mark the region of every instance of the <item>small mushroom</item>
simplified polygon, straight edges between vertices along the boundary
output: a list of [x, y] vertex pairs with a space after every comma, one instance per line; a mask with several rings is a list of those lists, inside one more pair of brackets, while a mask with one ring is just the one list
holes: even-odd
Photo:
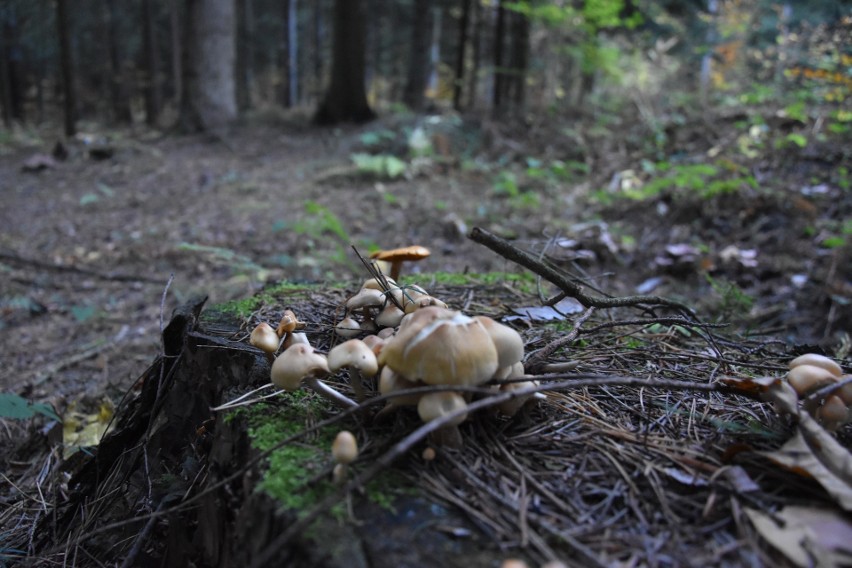
[[263, 350], [271, 363], [274, 359], [274, 353], [278, 350], [279, 344], [279, 338], [274, 329], [267, 323], [261, 321], [253, 330], [250, 335], [250, 344]]
[[498, 322], [487, 316], [475, 316], [474, 319], [481, 323], [491, 338], [496, 348], [498, 356], [498, 366], [501, 368], [509, 367], [522, 360], [524, 355], [524, 343], [520, 335], [512, 328]]
[[[496, 405], [496, 409], [502, 414], [509, 417], [513, 417], [528, 401], [538, 399], [537, 393], [527, 395], [517, 396]], [[517, 362], [509, 368], [508, 372], [502, 373], [498, 372], [500, 380], [508, 380], [520, 378], [524, 375], [524, 367], [522, 362]], [[500, 392], [503, 393], [523, 389], [529, 386], [536, 386], [540, 383], [535, 380], [520, 382], [508, 382], [500, 385]], [[500, 370], [504, 372], [505, 368]]]
[[[424, 423], [439, 419], [466, 408], [467, 404], [459, 393], [451, 392], [435, 392], [423, 395], [417, 405], [418, 413]], [[457, 448], [462, 447], [462, 439], [458, 427], [467, 417], [466, 411], [451, 419], [434, 433], [433, 439], [436, 445]]]
[[345, 339], [350, 339], [358, 336], [361, 332], [360, 324], [353, 318], [347, 315], [344, 319], [339, 322], [335, 327], [335, 333]]
[[359, 339], [351, 339], [332, 348], [328, 356], [328, 366], [331, 372], [336, 372], [343, 368], [348, 370], [351, 385], [357, 401], [363, 401], [365, 397], [362, 382], [363, 376], [370, 377], [375, 376], [378, 371], [378, 366], [375, 354], [369, 346]]
[[791, 370], [799, 366], [808, 365], [822, 368], [828, 371], [838, 378], [842, 375], [842, 369], [836, 362], [829, 358], [822, 355], [812, 353], [808, 353], [795, 358], [789, 363], [789, 367]]
[[788, 382], [800, 397], [805, 396], [810, 392], [818, 388], [832, 383], [837, 382], [838, 378], [835, 374], [823, 367], [806, 364], [802, 364], [791, 368], [787, 375]]
[[381, 328], [393, 328], [398, 326], [405, 315], [405, 313], [393, 303], [388, 303], [377, 316], [375, 321]]
[[348, 469], [348, 465], [357, 459], [359, 452], [356, 438], [351, 432], [344, 430], [338, 433], [332, 445], [332, 455], [336, 463], [333, 472], [333, 483], [340, 484], [346, 480]]
[[319, 380], [329, 374], [327, 358], [313, 350], [311, 346], [303, 344], [294, 344], [285, 350], [273, 363], [271, 371], [271, 380], [273, 384], [290, 392], [298, 390], [303, 384], [312, 390], [345, 409], [359, 405]]
[[390, 278], [398, 280], [402, 263], [406, 261], [418, 261], [429, 256], [431, 253], [427, 248], [420, 246], [411, 246], [407, 247], [389, 250], [382, 250], [371, 253], [370, 258], [382, 261], [389, 262], [391, 266], [390, 274]]
[[[379, 378], [379, 393], [382, 395], [389, 395], [404, 390], [424, 386], [423, 383], [409, 381], [389, 367], [386, 366], [382, 368]], [[392, 413], [396, 409], [405, 406], [417, 406], [422, 396], [418, 394], [409, 394], [389, 398], [385, 406], [376, 415], [377, 420]]]
[[285, 310], [276, 330], [276, 334], [281, 338], [280, 349], [285, 350], [294, 342], [292, 336], [295, 332], [295, 330], [304, 328], [305, 324], [299, 321], [295, 313], [291, 310]]
[[850, 411], [839, 395], [831, 395], [826, 400], [824, 404], [816, 410], [814, 414], [815, 418], [822, 424], [826, 430], [832, 431], [836, 430], [849, 421], [849, 417]]

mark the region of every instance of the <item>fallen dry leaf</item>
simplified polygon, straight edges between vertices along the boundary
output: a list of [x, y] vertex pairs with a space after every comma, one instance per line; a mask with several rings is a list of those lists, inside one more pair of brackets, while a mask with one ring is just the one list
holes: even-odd
[[803, 567], [820, 566], [848, 566], [852, 561], [852, 524], [837, 510], [800, 506], [788, 506], [771, 516], [757, 510], [746, 508], [745, 512], [761, 537], [797, 566]]

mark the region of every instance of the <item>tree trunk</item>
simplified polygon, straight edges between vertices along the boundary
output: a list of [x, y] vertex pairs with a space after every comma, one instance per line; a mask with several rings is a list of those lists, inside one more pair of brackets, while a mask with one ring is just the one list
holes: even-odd
[[181, 35], [180, 14], [180, 0], [170, 0], [170, 21], [171, 43], [171, 60], [173, 88], [173, 99], [179, 103], [183, 92], [183, 83]]
[[324, 32], [322, 12], [322, 1], [316, 0], [313, 3], [313, 67], [314, 75], [313, 79], [314, 83], [312, 91], [312, 96], [318, 100], [322, 92], [323, 56], [323, 40]]
[[105, 21], [106, 34], [108, 39], [109, 53], [109, 65], [111, 74], [110, 87], [113, 118], [117, 123], [131, 123], [133, 119], [130, 104], [123, 68], [122, 53], [119, 41], [120, 36], [119, 25], [120, 20], [117, 10], [116, 0], [106, 0]]
[[299, 91], [299, 84], [298, 77], [299, 73], [298, 58], [298, 27], [297, 0], [289, 0], [289, 10], [287, 19], [288, 27], [287, 35], [288, 43], [288, 67], [289, 73], [288, 80], [290, 105], [297, 105], [299, 101], [298, 93]]
[[366, 64], [366, 21], [363, 0], [335, 0], [334, 11], [334, 36], [331, 81], [323, 100], [314, 117], [315, 123], [323, 125], [330, 125], [346, 121], [365, 122], [375, 118], [375, 114], [369, 106], [367, 99], [364, 80]]
[[155, 12], [152, 0], [142, 0], [143, 40], [143, 53], [145, 74], [144, 83], [144, 94], [146, 114], [146, 123], [150, 125], [156, 124], [161, 105], [161, 96], [159, 82], [159, 56], [156, 39]]
[[412, 18], [410, 48], [406, 85], [403, 94], [403, 101], [411, 110], [418, 111], [423, 109], [425, 101], [425, 93], [430, 71], [430, 46], [433, 24], [433, 14], [430, 0], [414, 0]]
[[471, 17], [473, 29], [472, 46], [472, 60], [468, 83], [468, 95], [467, 108], [470, 110], [474, 108], [477, 96], [479, 72], [481, 61], [481, 51], [483, 23], [485, 19], [483, 15], [483, 11], [478, 1], [474, 1], [472, 5]]
[[253, 61], [252, 52], [254, 33], [253, 0], [236, 0], [238, 34], [237, 32], [236, 81], [236, 92], [238, 108], [241, 112], [248, 110], [251, 106], [251, 98], [253, 79]]
[[6, 21], [0, 22], [0, 54], [0, 106], [2, 106], [2, 113], [3, 123], [7, 128], [11, 128], [12, 124], [13, 111], [12, 92], [9, 55], [10, 51], [10, 43]]
[[522, 13], [516, 11], [513, 15], [512, 30], [512, 45], [511, 64], [512, 68], [511, 93], [511, 99], [516, 111], [521, 112], [525, 101], [526, 85], [526, 76], [528, 64], [529, 50], [530, 23], [528, 17]]
[[71, 45], [71, 28], [67, 0], [57, 0], [56, 5], [57, 32], [59, 40], [60, 60], [63, 94], [64, 128], [65, 135], [69, 137], [76, 135], [76, 96], [72, 50]]
[[465, 59], [468, 36], [468, 29], [470, 18], [472, 0], [463, 0], [462, 11], [461, 17], [459, 21], [459, 28], [455, 70], [455, 76], [453, 88], [453, 107], [456, 111], [460, 111], [462, 106], [461, 102], [463, 90], [465, 65]]
[[498, 0], [497, 7], [497, 18], [495, 30], [493, 53], [494, 59], [494, 83], [492, 97], [492, 104], [495, 115], [501, 114], [503, 109], [505, 86], [506, 80], [504, 66], [504, 44], [506, 11], [503, 5], [503, 0]]
[[228, 125], [236, 119], [238, 114], [235, 83], [236, 32], [234, 20], [234, 0], [187, 0], [185, 73], [184, 78], [185, 94], [182, 98], [181, 122], [184, 129], [193, 130], [208, 130]]
[[281, 18], [282, 22], [281, 33], [279, 43], [278, 58], [279, 70], [278, 74], [280, 79], [279, 88], [279, 102], [282, 107], [289, 108], [292, 104], [289, 85], [290, 72], [289, 67], [290, 63], [289, 50], [290, 46], [289, 33], [290, 4], [292, 0], [281, 0]]

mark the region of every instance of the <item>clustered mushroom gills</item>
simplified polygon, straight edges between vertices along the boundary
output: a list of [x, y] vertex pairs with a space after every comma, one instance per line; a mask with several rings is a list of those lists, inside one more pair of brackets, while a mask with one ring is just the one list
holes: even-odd
[[[795, 358], [789, 364], [790, 369], [787, 375], [787, 381], [800, 397], [805, 397], [811, 393], [823, 387], [852, 378], [852, 375], [843, 375], [842, 369], [836, 362], [829, 358], [821, 355], [810, 353]], [[807, 409], [813, 413], [815, 418], [828, 430], [835, 430], [852, 420], [852, 383], [844, 386], [821, 401], [816, 401], [817, 407]]]

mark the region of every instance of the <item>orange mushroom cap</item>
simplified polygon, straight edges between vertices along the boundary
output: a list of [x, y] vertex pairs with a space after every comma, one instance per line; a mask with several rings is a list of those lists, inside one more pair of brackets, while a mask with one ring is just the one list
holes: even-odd
[[419, 260], [427, 257], [431, 254], [428, 248], [420, 246], [410, 246], [406, 247], [388, 250], [382, 250], [371, 253], [370, 258], [373, 259], [391, 262], [396, 261], [404, 261]]

